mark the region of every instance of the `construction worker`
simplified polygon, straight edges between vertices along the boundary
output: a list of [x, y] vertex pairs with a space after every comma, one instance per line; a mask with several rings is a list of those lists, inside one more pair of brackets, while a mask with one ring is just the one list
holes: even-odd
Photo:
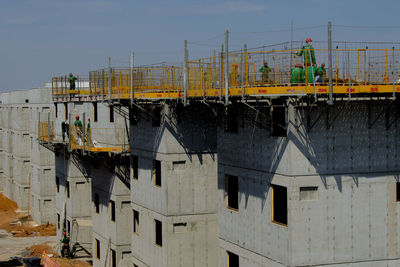
[[63, 236], [62, 240], [59, 241], [62, 243], [61, 254], [62, 257], [68, 257], [69, 255], [69, 247], [70, 239], [68, 235], [67, 236], [66, 232], [63, 232]]
[[312, 40], [311, 38], [307, 38], [306, 41], [306, 45], [302, 47], [300, 51], [297, 52], [297, 56], [304, 56], [304, 66], [305, 68], [309, 66], [311, 66], [311, 62], [313, 66], [316, 66], [316, 62], [315, 58], [314, 49], [312, 46]]
[[323, 63], [322, 62], [321, 66], [316, 68], [315, 71], [315, 82], [317, 82], [322, 83], [324, 80], [324, 78], [326, 74], [325, 64]]
[[63, 143], [65, 140], [65, 135], [67, 132], [68, 124], [66, 119], [65, 122], [64, 120], [61, 124], [62, 134]]
[[83, 134], [82, 130], [82, 126], [83, 126], [81, 121], [79, 115], [76, 115], [75, 118], [76, 119], [74, 123], [75, 128], [75, 132], [76, 136], [75, 137], [75, 141], [78, 145], [82, 145], [83, 143], [82, 134]]
[[259, 72], [263, 73], [262, 74], [262, 80], [265, 84], [266, 83], [269, 81], [269, 72], [271, 72], [271, 68], [268, 66], [268, 62], [265, 61], [263, 65], [259, 70]]
[[303, 67], [301, 63], [297, 64], [296, 64], [294, 68], [291, 69], [291, 76], [290, 83], [295, 84], [299, 83], [303, 83], [304, 81], [304, 72]]
[[70, 90], [75, 90], [76, 86], [75, 81], [76, 83], [77, 78], [71, 73], [70, 72], [69, 77]]
[[82, 123], [80, 119], [79, 115], [76, 115], [75, 119], [76, 119], [74, 123], [74, 126], [77, 127], [82, 127]]

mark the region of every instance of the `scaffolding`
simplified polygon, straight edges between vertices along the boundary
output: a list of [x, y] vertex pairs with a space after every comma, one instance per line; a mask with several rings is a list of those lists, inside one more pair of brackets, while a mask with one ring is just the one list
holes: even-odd
[[[106, 99], [147, 99], [196, 98], [206, 98], [225, 97], [227, 92], [228, 97], [245, 96], [280, 96], [316, 94], [328, 94], [329, 90], [327, 74], [319, 83], [314, 81], [315, 68], [329, 62], [329, 53], [326, 42], [319, 42], [315, 43], [314, 51], [317, 65], [313, 67], [306, 64], [304, 56], [298, 56], [298, 51], [302, 48], [303, 42], [294, 42], [290, 45], [298, 48], [289, 50], [288, 43], [271, 46], [264, 50], [250, 50], [233, 51], [228, 54], [228, 61], [224, 57], [224, 52], [211, 57], [185, 61], [186, 71], [184, 67], [171, 65], [147, 66], [128, 68], [113, 68], [90, 71], [88, 79], [79, 76], [76, 91], [70, 92], [66, 76], [53, 78], [53, 96], [73, 94], [84, 96], [100, 96]], [[393, 93], [400, 92], [399, 66], [400, 56], [400, 49], [391, 44], [379, 43], [358, 43], [334, 42], [332, 52], [332, 78], [333, 94], [346, 94]], [[295, 65], [303, 66], [304, 77], [313, 76], [298, 82], [291, 82], [291, 73]], [[264, 62], [268, 63], [270, 70], [266, 79], [260, 69]], [[186, 76], [187, 85], [183, 84]], [[224, 72], [228, 67], [228, 75]], [[227, 79], [228, 90], [225, 89]], [[330, 70], [326, 67], [326, 74]]]

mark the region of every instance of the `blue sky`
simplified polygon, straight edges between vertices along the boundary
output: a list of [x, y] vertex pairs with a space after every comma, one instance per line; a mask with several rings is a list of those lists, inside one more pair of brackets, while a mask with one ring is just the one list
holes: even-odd
[[[400, 8], [400, 0], [375, 1], [357, 0], [305, 0], [301, 1], [283, 0], [278, 1], [244, 0], [163, 1], [107, 0], [0, 0], [0, 90], [26, 89], [41, 86], [54, 75], [66, 74], [70, 72], [87, 75], [88, 71], [106, 67], [108, 55], [112, 57], [112, 65], [117, 66], [129, 66], [130, 51], [135, 51], [135, 64], [148, 64], [160, 62], [181, 62], [183, 57], [183, 43], [186, 38], [189, 42], [189, 57], [193, 58], [211, 55], [213, 48], [219, 49], [225, 28], [230, 31], [230, 49], [241, 48], [245, 42], [250, 47], [272, 44], [290, 40], [290, 23], [294, 22], [294, 40], [302, 40], [307, 36], [323, 41], [327, 38], [326, 23], [332, 20], [334, 40], [363, 41], [400, 41], [400, 22], [396, 19]], [[334, 25], [377, 26], [397, 26], [388, 28], [345, 28]]]

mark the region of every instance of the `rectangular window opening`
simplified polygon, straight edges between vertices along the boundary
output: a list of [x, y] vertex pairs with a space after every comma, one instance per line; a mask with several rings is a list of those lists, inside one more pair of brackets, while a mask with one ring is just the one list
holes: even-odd
[[111, 105], [109, 107], [109, 122], [113, 123], [114, 121], [114, 107], [115, 106]]
[[135, 210], [133, 210], [133, 232], [137, 234], [138, 233], [139, 221], [139, 212]]
[[59, 177], [57, 176], [56, 176], [56, 190], [58, 194], [60, 187], [59, 181]]
[[114, 221], [115, 223], [115, 202], [112, 200], [110, 200], [110, 213], [111, 221]]
[[97, 239], [95, 239], [96, 243], [96, 255], [97, 259], [100, 259], [100, 241]]
[[396, 201], [399, 202], [400, 202], [400, 182], [397, 182], [396, 185]]
[[131, 178], [134, 179], [138, 179], [138, 157], [134, 155], [131, 155]]
[[227, 259], [228, 263], [227, 266], [230, 267], [239, 267], [239, 256], [229, 251], [227, 251]]
[[155, 219], [154, 221], [155, 223], [155, 244], [159, 246], [162, 246], [162, 222]]
[[153, 160], [153, 171], [154, 185], [161, 187], [161, 161], [155, 160]]
[[70, 185], [69, 181], [66, 181], [66, 197], [69, 198], [70, 196]]
[[238, 198], [239, 194], [238, 189], [238, 176], [226, 175], [225, 186], [226, 202], [227, 208], [238, 210]]
[[116, 254], [115, 250], [111, 249], [110, 248], [111, 256], [111, 265], [112, 267], [116, 267], [117, 266], [116, 261]]
[[97, 102], [93, 102], [93, 121], [96, 122], [98, 121], [98, 115]]
[[57, 213], [57, 229], [60, 229], [60, 214]]
[[272, 221], [283, 225], [287, 225], [287, 188], [283, 186], [275, 185], [271, 185], [272, 191]]
[[54, 103], [55, 114], [55, 118], [59, 117], [58, 116], [58, 107], [57, 103]]
[[99, 194], [97, 193], [95, 193], [94, 198], [95, 211], [98, 215], [99, 211]]
[[71, 224], [69, 220], [67, 220], [67, 232], [70, 236], [71, 232]]

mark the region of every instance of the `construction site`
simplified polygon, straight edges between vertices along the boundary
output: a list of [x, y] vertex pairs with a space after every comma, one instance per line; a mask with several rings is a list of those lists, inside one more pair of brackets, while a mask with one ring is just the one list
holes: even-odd
[[[354, 42], [337, 42], [331, 40], [329, 23], [327, 41], [314, 41], [312, 51], [304, 41], [294, 41], [252, 49], [244, 45], [240, 51], [229, 51], [228, 30], [220, 51], [213, 51], [209, 58], [190, 59], [186, 40], [182, 51], [183, 63], [174, 65], [167, 64], [135, 66], [133, 52], [128, 67], [110, 66], [85, 73], [55, 76], [45, 88], [0, 93], [1, 163], [0, 190], [23, 209], [28, 209], [36, 222], [56, 224], [58, 241], [67, 233], [71, 255], [91, 258], [92, 266], [171, 267], [203, 266], [216, 267], [304, 267], [308, 266], [345, 267], [400, 267], [400, 98], [400, 43]], [[321, 74], [315, 71], [322, 63], [327, 66]]]

